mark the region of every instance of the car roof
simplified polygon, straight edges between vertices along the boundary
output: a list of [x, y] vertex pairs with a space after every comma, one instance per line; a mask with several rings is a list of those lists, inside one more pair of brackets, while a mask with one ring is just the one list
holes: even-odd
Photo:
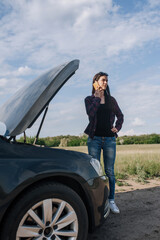
[[45, 108], [60, 89], [64, 84], [75, 72], [79, 66], [79, 60], [76, 59], [53, 68], [32, 81], [22, 88], [11, 97], [0, 109], [0, 121], [6, 125], [6, 131], [5, 136], [15, 136], [20, 134], [28, 128], [30, 128]]

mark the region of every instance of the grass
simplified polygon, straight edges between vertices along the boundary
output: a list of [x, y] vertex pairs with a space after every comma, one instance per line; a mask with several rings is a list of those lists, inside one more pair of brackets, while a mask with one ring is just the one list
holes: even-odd
[[[127, 179], [128, 176], [133, 175], [137, 177], [137, 181], [141, 182], [145, 182], [147, 178], [149, 178], [160, 177], [160, 144], [141, 144], [137, 145], [117, 145], [117, 153], [115, 165], [115, 174], [118, 184], [124, 184], [118, 180], [123, 179]], [[65, 147], [65, 149], [73, 150], [87, 153], [87, 147], [85, 146], [80, 146], [78, 147]]]
[[144, 145], [127, 145], [117, 146], [117, 155], [115, 167], [115, 173], [117, 174], [122, 173], [120, 174], [135, 175], [137, 176], [137, 181], [142, 182], [140, 181], [144, 182], [147, 178], [160, 177], [160, 145], [156, 144], [148, 144]]

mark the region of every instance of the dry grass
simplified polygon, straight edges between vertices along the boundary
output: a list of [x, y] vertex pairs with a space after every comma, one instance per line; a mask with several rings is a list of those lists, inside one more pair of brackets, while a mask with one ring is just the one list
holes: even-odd
[[[115, 166], [115, 171], [117, 178], [121, 179], [125, 179], [127, 175], [137, 175], [139, 181], [143, 181], [147, 178], [158, 177], [160, 177], [160, 145], [158, 144], [141, 144], [139, 145], [117, 145], [117, 154]], [[65, 149], [78, 151], [81, 152], [88, 153], [87, 147], [85, 146], [81, 146], [77, 147], [65, 147]]]

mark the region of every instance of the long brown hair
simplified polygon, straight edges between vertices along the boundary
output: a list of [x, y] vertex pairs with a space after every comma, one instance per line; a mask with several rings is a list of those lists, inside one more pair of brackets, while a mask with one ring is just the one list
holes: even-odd
[[[108, 74], [103, 72], [100, 72], [94, 75], [96, 76], [93, 77], [92, 88], [92, 94], [96, 93], [95, 92], [95, 88], [94, 90], [93, 84], [96, 80], [97, 82], [101, 76], [107, 76], [108, 78]], [[106, 91], [109, 96], [110, 94], [110, 92], [108, 84], [107, 87]]]
[[[110, 90], [108, 84], [107, 87], [105, 91], [104, 90], [105, 100], [105, 104], [107, 102], [107, 98], [109, 102], [109, 109], [112, 111], [114, 111], [113, 105], [111, 99]], [[107, 76], [108, 78], [108, 74], [104, 72], [100, 72], [94, 75], [96, 76], [93, 77], [92, 88], [92, 96], [95, 92], [95, 87], [94, 89], [93, 84], [96, 80], [97, 82], [101, 76]]]

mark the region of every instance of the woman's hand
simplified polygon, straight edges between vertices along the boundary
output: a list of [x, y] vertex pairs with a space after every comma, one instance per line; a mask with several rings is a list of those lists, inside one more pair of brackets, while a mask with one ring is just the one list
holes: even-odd
[[117, 128], [114, 127], [110, 130], [114, 133], [117, 133], [118, 132]]
[[102, 98], [104, 96], [104, 92], [101, 87], [100, 89], [99, 87], [99, 89], [95, 91], [94, 96], [97, 97]]

